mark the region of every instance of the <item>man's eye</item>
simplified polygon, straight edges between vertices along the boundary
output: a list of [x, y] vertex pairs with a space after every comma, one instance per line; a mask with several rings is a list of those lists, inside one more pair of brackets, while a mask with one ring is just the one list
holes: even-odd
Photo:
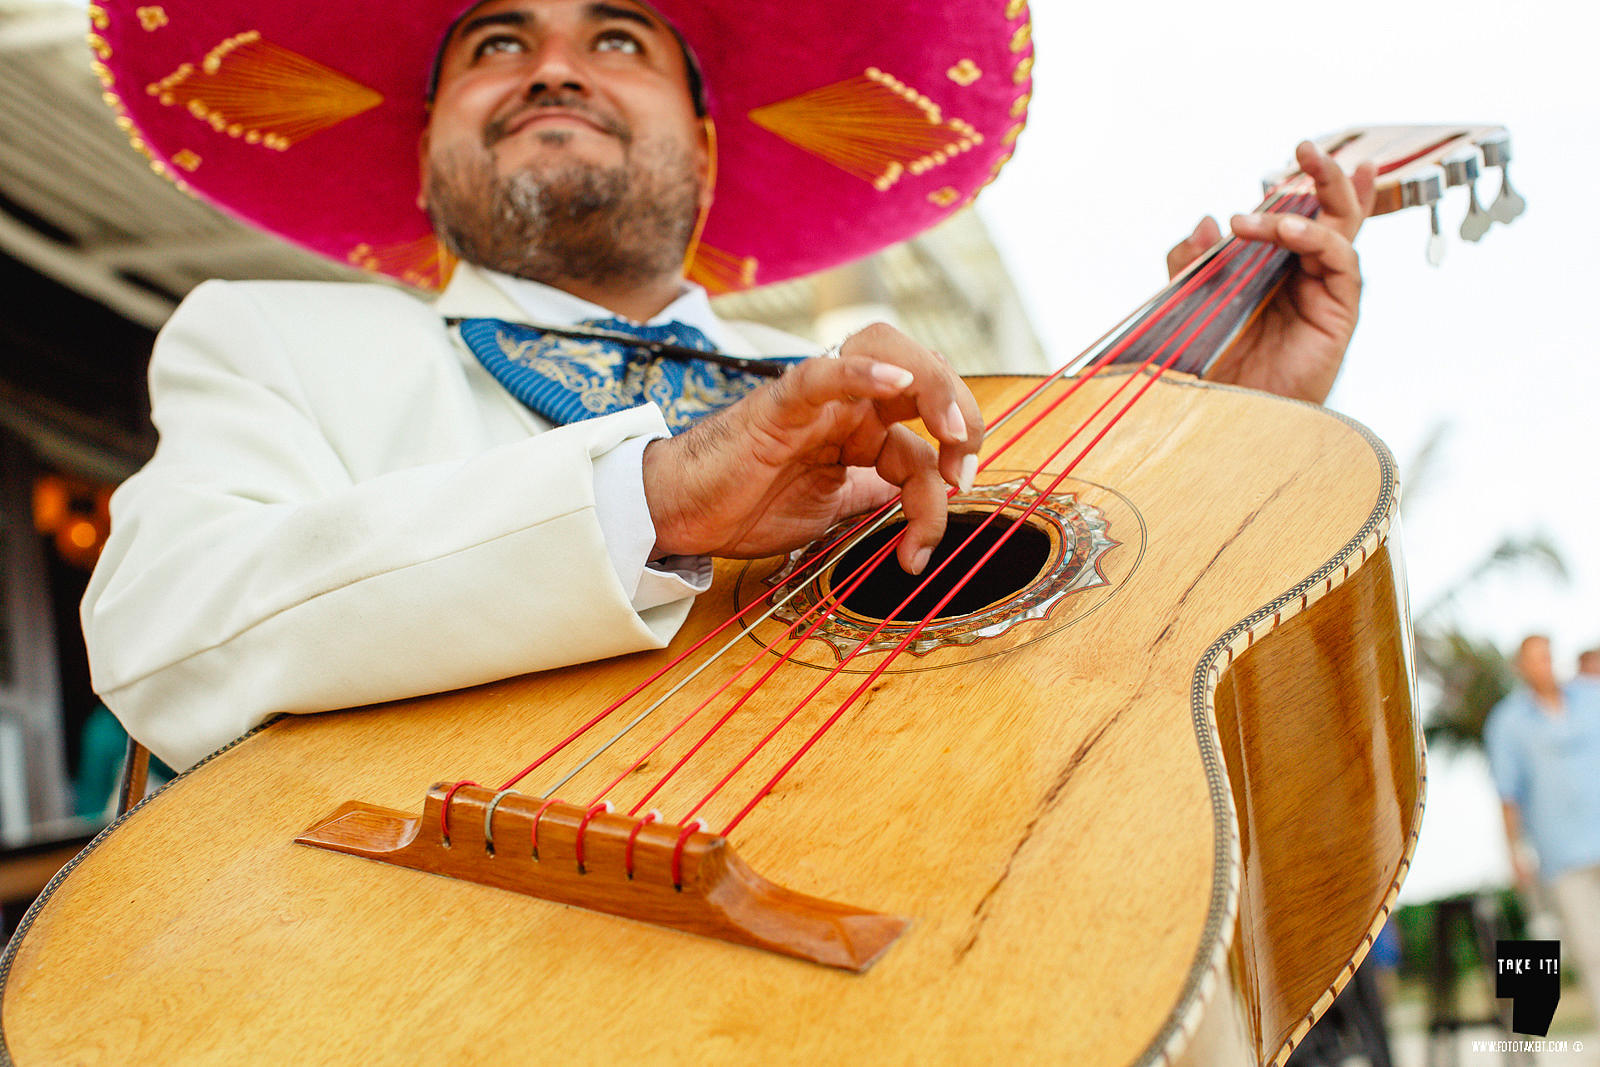
[[595, 51], [604, 52], [618, 52], [632, 54], [637, 54], [643, 51], [643, 47], [640, 41], [631, 34], [621, 30], [611, 30], [603, 33], [596, 39], [593, 47]]
[[494, 34], [484, 38], [474, 46], [472, 54], [475, 59], [494, 54], [520, 52], [525, 50], [521, 40], [509, 34]]

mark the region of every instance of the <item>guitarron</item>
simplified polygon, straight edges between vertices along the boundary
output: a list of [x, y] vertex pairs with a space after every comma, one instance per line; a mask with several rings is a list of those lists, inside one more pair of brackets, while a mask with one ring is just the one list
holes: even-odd
[[[1070, 1063], [1094, 1065], [1280, 1063], [1351, 976], [1392, 908], [1419, 830], [1423, 781], [1391, 455], [1363, 427], [1319, 407], [1204, 382], [1202, 374], [1289, 269], [1286, 255], [1227, 240], [1060, 376], [974, 380], [990, 429], [975, 490], [954, 498], [952, 526], [924, 589], [881, 560], [896, 526], [886, 513], [784, 559], [723, 563], [672, 648], [387, 706], [278, 719], [212, 756], [119, 819], [58, 875], [28, 914], [0, 963], [5, 1060], [23, 1067], [68, 1063]], [[1379, 212], [1423, 203], [1509, 157], [1504, 131], [1485, 127], [1369, 128], [1324, 139], [1344, 166], [1380, 161]], [[1315, 211], [1302, 174], [1272, 182], [1264, 210]]]

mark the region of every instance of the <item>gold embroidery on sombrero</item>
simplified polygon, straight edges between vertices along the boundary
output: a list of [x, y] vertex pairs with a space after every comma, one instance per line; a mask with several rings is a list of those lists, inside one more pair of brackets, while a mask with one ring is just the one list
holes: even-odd
[[996, 180], [1005, 164], [1011, 159], [1014, 153], [1008, 152], [996, 160], [991, 169], [991, 173], [989, 178], [989, 182]]
[[282, 151], [301, 139], [377, 106], [383, 101], [380, 94], [311, 59], [263, 41], [255, 30], [226, 39], [206, 56], [199, 68], [187, 62], [168, 76], [148, 86], [148, 92], [167, 105], [181, 105], [219, 132]]
[[[172, 182], [180, 191], [192, 196], [194, 191], [158, 157], [141, 136], [116, 90], [114, 74], [106, 63], [96, 57], [89, 65], [103, 86], [102, 100], [113, 110], [115, 124], [127, 137], [131, 147], [146, 157], [153, 172]], [[103, 30], [110, 27], [109, 13], [99, 5], [91, 4], [87, 10], [91, 25]], [[105, 46], [105, 58], [110, 58], [111, 50], [108, 43], [90, 32], [90, 45], [96, 52], [100, 50], [95, 41]]]
[[1009, 0], [1005, 10], [1005, 17], [1008, 19], [1014, 19], [1020, 16], [1027, 7], [1027, 0]]
[[928, 194], [928, 200], [940, 207], [949, 207], [960, 199], [960, 192], [953, 187], [947, 186]]
[[1034, 57], [1030, 55], [1019, 61], [1013, 72], [1014, 84], [1021, 85], [1030, 80]]
[[377, 248], [365, 242], [357, 245], [347, 253], [346, 260], [352, 265], [367, 271], [386, 274], [418, 288], [429, 290], [441, 290], [447, 283], [457, 263], [456, 258], [443, 248], [431, 232], [409, 242]]
[[201, 157], [191, 150], [183, 149], [173, 155], [172, 160], [173, 164], [188, 172], [194, 172], [201, 164]]
[[964, 87], [969, 86], [974, 83], [982, 77], [982, 70], [969, 58], [964, 58], [958, 63], [948, 69], [946, 73], [951, 80]]
[[135, 13], [144, 29], [151, 32], [168, 25], [168, 18], [163, 8], [156, 6], [147, 6], [137, 8]]
[[1031, 100], [1031, 93], [1024, 93], [1015, 100], [1010, 110], [1011, 117], [1020, 117], [1027, 109]]
[[943, 119], [939, 107], [926, 96], [876, 68], [869, 68], [863, 75], [750, 111], [751, 120], [797, 147], [818, 156], [885, 192], [906, 173], [920, 174], [983, 142], [983, 135], [960, 118]]
[[1013, 35], [1010, 46], [1012, 52], [1017, 53], [1026, 48], [1031, 38], [1031, 21], [1019, 27]]
[[98, 34], [92, 32], [87, 35], [87, 43], [100, 62], [110, 58], [111, 50], [109, 43]]
[[738, 256], [701, 243], [697, 247], [688, 271], [689, 280], [700, 285], [713, 295], [718, 295], [748, 288], [755, 284], [758, 264], [754, 257]]

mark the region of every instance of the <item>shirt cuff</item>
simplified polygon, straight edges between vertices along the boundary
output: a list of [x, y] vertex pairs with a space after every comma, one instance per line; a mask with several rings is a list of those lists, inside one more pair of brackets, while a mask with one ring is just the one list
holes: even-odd
[[655, 532], [644, 491], [642, 467], [643, 450], [655, 438], [639, 437], [629, 439], [595, 459], [593, 465], [596, 514], [610, 558], [633, 608], [639, 612], [701, 593], [710, 587], [713, 571], [709, 556], [668, 556], [651, 562], [648, 557], [655, 544]]

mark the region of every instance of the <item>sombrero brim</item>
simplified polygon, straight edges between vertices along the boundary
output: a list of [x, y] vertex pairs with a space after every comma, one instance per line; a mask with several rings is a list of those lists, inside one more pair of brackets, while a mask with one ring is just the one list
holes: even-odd
[[[1031, 89], [1032, 43], [1024, 0], [902, 0], [867, 6], [848, 0], [812, 0], [802, 5], [651, 0], [694, 50], [703, 68], [719, 144], [715, 196], [692, 274], [715, 292], [792, 278], [866, 255], [923, 231], [965, 204], [998, 173], [1022, 127]], [[240, 0], [169, 0], [159, 6], [108, 0], [89, 8], [96, 67], [132, 140], [170, 177], [248, 222], [329, 257], [428, 287], [440, 284], [442, 267], [428, 220], [418, 208], [417, 144], [424, 125], [427, 75], [443, 35], [473, 0], [414, 0], [406, 5], [245, 3]]]

